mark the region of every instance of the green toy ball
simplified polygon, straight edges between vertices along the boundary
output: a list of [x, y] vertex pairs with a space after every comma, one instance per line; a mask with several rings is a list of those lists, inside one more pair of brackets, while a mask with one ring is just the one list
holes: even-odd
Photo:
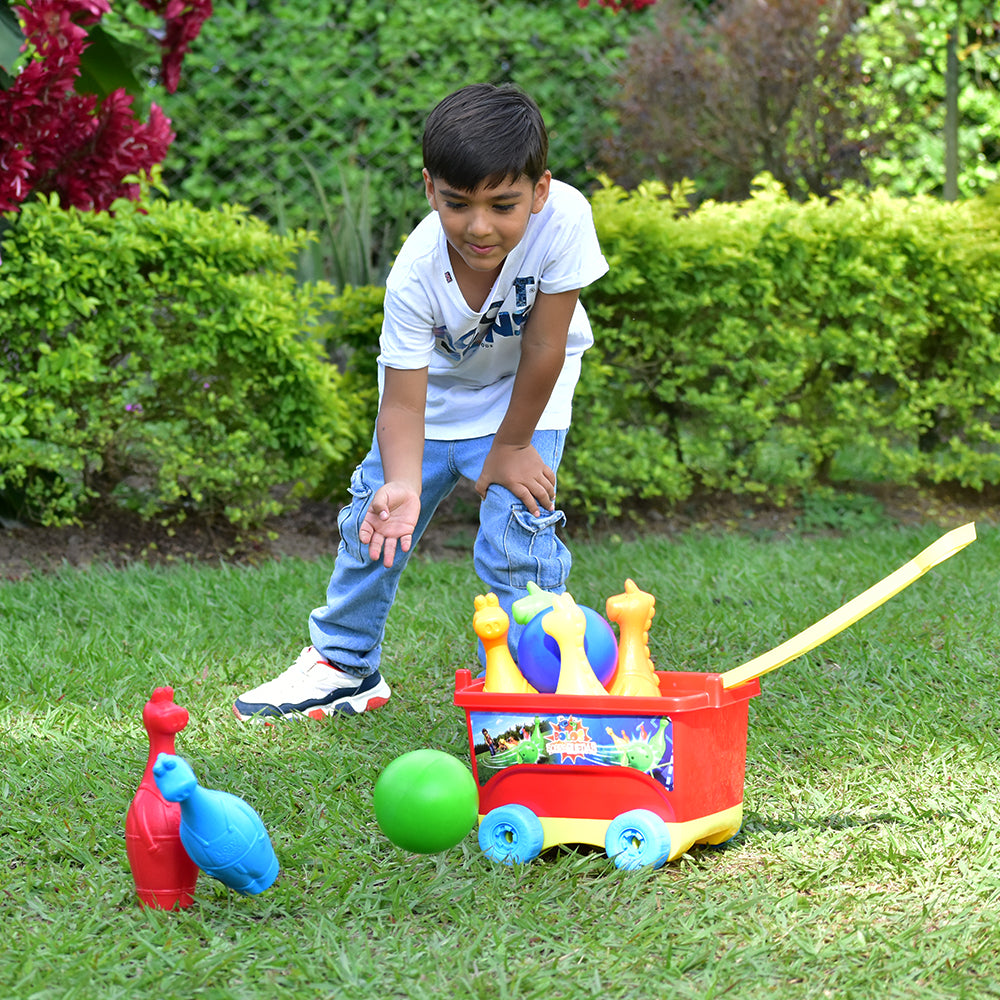
[[454, 847], [467, 836], [477, 821], [479, 804], [477, 786], [468, 768], [456, 758], [444, 752], [430, 749], [420, 749], [405, 754], [392, 761], [379, 776], [374, 787], [374, 808], [379, 827], [389, 840], [403, 849], [417, 853], [432, 854]]

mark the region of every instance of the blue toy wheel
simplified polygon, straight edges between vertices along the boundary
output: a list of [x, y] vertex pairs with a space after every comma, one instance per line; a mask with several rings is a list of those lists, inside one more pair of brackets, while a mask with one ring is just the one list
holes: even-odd
[[538, 817], [527, 807], [517, 804], [509, 804], [491, 810], [480, 824], [478, 835], [480, 847], [491, 860], [509, 865], [531, 861], [540, 853], [544, 838], [542, 826]]
[[671, 853], [671, 844], [669, 832], [663, 820], [651, 810], [635, 809], [618, 815], [611, 823], [606, 833], [605, 844], [607, 854], [619, 869], [634, 870], [645, 867], [657, 868], [665, 863]]

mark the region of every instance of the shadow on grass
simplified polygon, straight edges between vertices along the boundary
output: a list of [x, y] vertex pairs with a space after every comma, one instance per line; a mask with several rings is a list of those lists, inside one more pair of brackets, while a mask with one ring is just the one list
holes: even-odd
[[886, 826], [906, 826], [922, 820], [939, 820], [943, 818], [962, 818], [962, 814], [955, 811], [935, 811], [904, 815], [885, 813], [872, 816], [858, 817], [838, 813], [814, 818], [798, 816], [792, 819], [764, 816], [754, 813], [746, 813], [743, 829], [735, 839], [739, 839], [746, 833], [756, 833], [761, 832], [774, 834], [794, 832], [804, 830], [841, 830], [859, 828], [875, 829]]

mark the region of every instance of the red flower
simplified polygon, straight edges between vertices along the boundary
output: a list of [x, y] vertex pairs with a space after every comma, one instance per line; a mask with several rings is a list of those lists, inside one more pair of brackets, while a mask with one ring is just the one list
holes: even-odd
[[[22, 68], [7, 91], [0, 90], [0, 211], [12, 211], [32, 193], [56, 192], [64, 205], [97, 210], [108, 208], [118, 197], [137, 197], [136, 185], [126, 183], [124, 177], [150, 168], [163, 160], [174, 137], [163, 111], [154, 104], [145, 124], [135, 117], [131, 97], [121, 88], [100, 101], [96, 96], [79, 94], [73, 89], [80, 72], [80, 58], [89, 40], [84, 26], [95, 23], [110, 10], [109, 0], [28, 0], [18, 11], [33, 58]], [[166, 21], [163, 61], [165, 80], [171, 90], [176, 87], [182, 56], [212, 10], [210, 0], [141, 0], [147, 8], [163, 15]]]
[[[601, 6], [608, 7], [616, 11], [625, 10], [638, 11], [656, 2], [656, 0], [597, 0]], [[578, 0], [578, 6], [582, 9], [589, 6], [589, 0]]]
[[163, 50], [161, 69], [165, 88], [170, 93], [176, 91], [179, 81], [181, 63], [191, 43], [198, 35], [204, 22], [212, 13], [212, 0], [139, 0], [142, 6], [165, 19], [165, 32], [161, 42]]

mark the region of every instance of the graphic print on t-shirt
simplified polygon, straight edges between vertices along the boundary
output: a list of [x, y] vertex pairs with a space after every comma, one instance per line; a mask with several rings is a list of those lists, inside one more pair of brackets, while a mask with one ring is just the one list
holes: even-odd
[[513, 313], [501, 310], [505, 299], [494, 300], [480, 319], [478, 325], [457, 338], [453, 337], [447, 327], [439, 326], [433, 328], [436, 352], [456, 362], [470, 356], [483, 345], [490, 346], [496, 337], [519, 337], [530, 313], [528, 305], [528, 288], [535, 283], [535, 277], [518, 277], [513, 281], [516, 308]]

